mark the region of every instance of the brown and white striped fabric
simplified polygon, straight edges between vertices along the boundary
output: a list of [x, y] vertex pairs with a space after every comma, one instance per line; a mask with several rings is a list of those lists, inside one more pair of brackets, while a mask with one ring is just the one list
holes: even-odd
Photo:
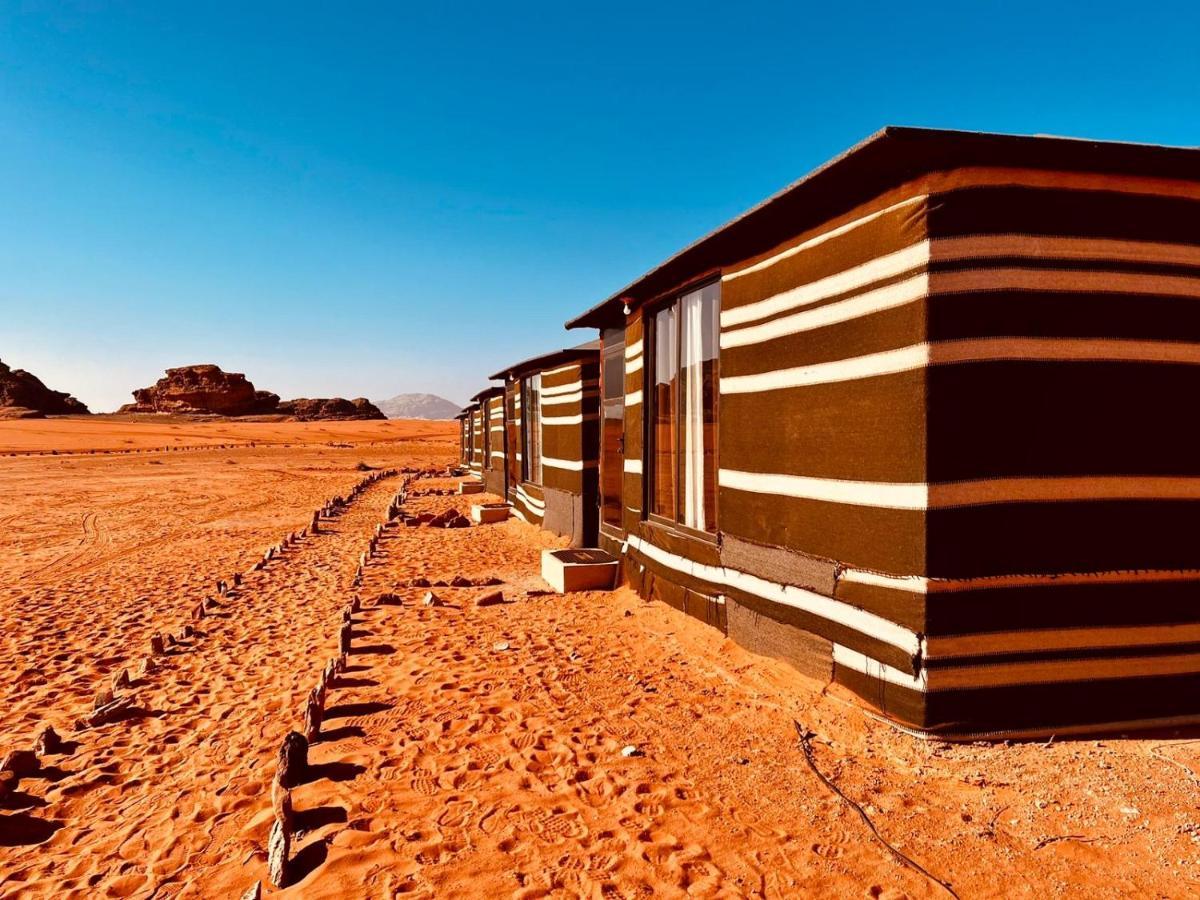
[[483, 438], [482, 415], [479, 404], [475, 403], [468, 408], [468, 415], [471, 443], [471, 449], [468, 467], [470, 473], [482, 479], [483, 467]]
[[[597, 518], [597, 458], [599, 443], [599, 352], [594, 343], [523, 362], [492, 377], [506, 378], [505, 403], [509, 411], [508, 432], [510, 444], [514, 449], [508, 495], [515, 515], [526, 521], [571, 538], [576, 545], [594, 541]], [[542, 429], [542, 475], [540, 483], [524, 476], [528, 468], [522, 457], [525, 381], [540, 374], [540, 418]]]
[[459, 463], [464, 466], [468, 465], [470, 461], [470, 454], [471, 440], [469, 414], [468, 410], [465, 409], [459, 413], [455, 417], [459, 424]]
[[[635, 583], [666, 579], [717, 625], [721, 603], [731, 601], [831, 641], [834, 678], [907, 727], [949, 735], [1055, 732], [1118, 724], [1179, 722], [1200, 719], [1200, 562], [1200, 435], [1180, 402], [1200, 388], [1200, 151], [1194, 178], [1162, 177], [1149, 150], [1142, 172], [1132, 151], [1113, 151], [1113, 171], [1089, 170], [1099, 157], [1086, 144], [1075, 167], [1034, 166], [1027, 139], [1019, 139], [1021, 165], [954, 166], [928, 171], [906, 157], [898, 184], [758, 253], [721, 266], [719, 546], [648, 528], [637, 508], [642, 488], [627, 468], [628, 544]], [[627, 465], [641, 463], [640, 418], [626, 414]], [[954, 160], [954, 149], [923, 138], [936, 161]], [[632, 348], [641, 340], [639, 308], [626, 320]], [[630, 377], [626, 400], [640, 400], [641, 371]], [[1047, 155], [1069, 162], [1057, 145]]]
[[482, 447], [482, 465], [481, 476], [487, 491], [503, 497], [507, 495], [507, 438], [505, 426], [504, 387], [494, 387], [481, 392], [473, 398], [479, 403], [480, 428], [481, 434], [487, 433]]

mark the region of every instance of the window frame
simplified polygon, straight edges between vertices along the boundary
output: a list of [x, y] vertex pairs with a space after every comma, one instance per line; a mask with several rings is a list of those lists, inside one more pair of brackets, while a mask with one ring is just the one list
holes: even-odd
[[[656, 470], [654, 463], [656, 448], [654, 421], [655, 392], [652, 379], [655, 366], [657, 314], [670, 307], [679, 308], [683, 297], [714, 284], [720, 286], [720, 273], [710, 273], [645, 305], [642, 312], [643, 334], [643, 449], [642, 453], [643, 517], [648, 523], [710, 543], [718, 543], [720, 531], [719, 473], [720, 389], [713, 391], [713, 430], [715, 469], [713, 531], [699, 530], [680, 521], [680, 516], [683, 455], [680, 444], [682, 429], [676, 429], [675, 465], [675, 518], [669, 518], [652, 510]], [[682, 315], [675, 316], [676, 342], [676, 375], [673, 396], [677, 420], [681, 414], [682, 360]], [[718, 292], [717, 364], [719, 373], [720, 358], [719, 339], [719, 317], [721, 296]]]

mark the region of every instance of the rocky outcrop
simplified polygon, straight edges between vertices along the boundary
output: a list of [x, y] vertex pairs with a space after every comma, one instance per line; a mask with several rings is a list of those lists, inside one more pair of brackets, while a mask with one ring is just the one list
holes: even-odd
[[257, 390], [244, 374], [223, 372], [217, 365], [203, 364], [168, 369], [165, 376], [152, 386], [133, 391], [135, 402], [122, 407], [120, 412], [147, 413], [203, 414], [234, 416], [270, 413], [275, 412], [279, 402], [278, 394]]
[[300, 398], [281, 402], [278, 394], [258, 389], [242, 374], [225, 372], [215, 365], [205, 364], [168, 369], [165, 376], [153, 386], [133, 391], [135, 402], [122, 407], [120, 412], [138, 413], [202, 414], [228, 416], [273, 415], [290, 416], [302, 421], [320, 420], [385, 419], [384, 414], [366, 399], [323, 398], [317, 399]]
[[299, 398], [280, 403], [277, 411], [292, 416], [301, 421], [314, 420], [366, 420], [385, 419], [386, 417], [378, 408], [365, 398], [359, 398], [348, 400], [342, 398], [320, 399]]
[[88, 414], [89, 410], [85, 405], [68, 394], [50, 389], [34, 375], [22, 369], [12, 370], [0, 360], [0, 410], [6, 410], [8, 416], [33, 417], [50, 415]]

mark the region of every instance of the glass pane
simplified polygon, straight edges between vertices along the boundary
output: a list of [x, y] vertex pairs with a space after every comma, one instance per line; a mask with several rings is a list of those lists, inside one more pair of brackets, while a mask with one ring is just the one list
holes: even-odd
[[675, 306], [657, 312], [653, 320], [653, 365], [650, 402], [652, 483], [651, 512], [673, 519], [676, 515], [676, 383], [678, 372], [677, 317]]
[[621, 521], [623, 462], [621, 448], [624, 423], [624, 380], [625, 376], [624, 355], [624, 329], [610, 329], [603, 332], [603, 346], [601, 358], [602, 395], [601, 400], [601, 446], [600, 479], [602, 522], [619, 526]]
[[716, 532], [716, 487], [717, 483], [716, 436], [716, 409], [719, 344], [719, 284], [714, 283], [680, 298], [680, 447], [682, 458], [680, 491], [683, 499], [680, 517], [682, 524], [703, 531]]
[[525, 457], [527, 480], [537, 484], [542, 484], [542, 437], [541, 414], [541, 373], [529, 377], [525, 383], [527, 387], [526, 402], [522, 412], [526, 430], [526, 444]]

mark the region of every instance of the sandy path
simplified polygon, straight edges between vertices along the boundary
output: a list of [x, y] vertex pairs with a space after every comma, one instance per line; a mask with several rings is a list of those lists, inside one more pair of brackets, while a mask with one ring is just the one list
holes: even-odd
[[241, 834], [260, 809], [260, 796], [274, 771], [269, 764], [283, 735], [294, 724], [291, 713], [320, 665], [311, 638], [331, 629], [345, 600], [355, 557], [394, 489], [394, 480], [374, 485], [339, 518], [258, 572], [247, 574], [241, 588], [199, 625], [200, 634], [171, 653], [161, 668], [133, 690], [145, 717], [135, 724], [112, 725], [83, 732], [70, 761], [75, 783], [69, 790], [46, 792], [48, 805], [68, 794], [71, 816], [60, 839], [86, 847], [67, 870], [34, 864], [20, 871], [19, 880], [32, 881], [60, 896], [129, 895], [151, 891], [162, 897], [204, 888], [213, 875], [207, 869], [218, 860], [238, 865], [255, 847]]

